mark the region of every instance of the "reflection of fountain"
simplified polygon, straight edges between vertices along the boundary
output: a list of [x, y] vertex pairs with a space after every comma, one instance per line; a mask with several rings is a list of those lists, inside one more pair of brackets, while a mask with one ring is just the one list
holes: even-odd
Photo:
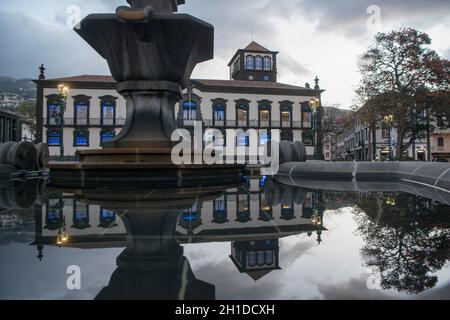
[[172, 189], [164, 190], [154, 189], [148, 190], [128, 188], [127, 190], [120, 189], [94, 190], [82, 190], [78, 196], [91, 205], [99, 205], [112, 212], [118, 212], [126, 231], [126, 248], [117, 259], [117, 269], [112, 276], [109, 285], [98, 294], [97, 299], [210, 299], [215, 299], [215, 291], [214, 286], [197, 279], [193, 273], [189, 263], [183, 254], [183, 249], [176, 238], [175, 232], [180, 216], [186, 210], [209, 199], [215, 198], [221, 195], [221, 188], [191, 189]]
[[193, 165], [176, 166], [172, 163], [171, 156], [172, 143], [171, 138], [173, 131], [177, 128], [174, 113], [175, 104], [182, 98], [182, 89], [185, 88], [195, 67], [199, 63], [213, 58], [213, 47], [214, 29], [210, 24], [185, 14], [173, 14], [179, 4], [183, 4], [184, 0], [130, 0], [131, 7], [119, 7], [116, 14], [93, 14], [85, 18], [76, 32], [94, 48], [107, 61], [113, 77], [118, 83], [117, 91], [127, 99], [127, 119], [123, 130], [114, 140], [103, 143], [103, 150], [79, 151], [81, 162], [67, 164], [55, 163], [51, 165], [52, 184], [56, 186], [83, 186], [102, 183], [116, 184], [138, 182], [151, 182], [160, 186], [186, 186], [202, 184], [216, 184], [226, 181], [238, 181], [242, 166], [224, 165], [213, 166]]
[[208, 300], [216, 298], [214, 286], [197, 279], [191, 269], [189, 262], [183, 255], [183, 249], [175, 239], [174, 232], [178, 217], [179, 209], [158, 210], [154, 212], [140, 209], [127, 212], [123, 217], [127, 230], [127, 248], [117, 259], [117, 270], [113, 273], [109, 285], [98, 294], [97, 299], [171, 299]]

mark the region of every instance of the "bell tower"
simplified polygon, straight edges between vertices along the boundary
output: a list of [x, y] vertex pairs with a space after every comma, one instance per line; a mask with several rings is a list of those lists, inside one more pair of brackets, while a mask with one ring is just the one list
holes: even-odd
[[277, 58], [278, 52], [271, 51], [254, 41], [243, 49], [239, 49], [235, 54], [228, 65], [230, 69], [230, 79], [234, 80], [251, 81], [258, 81], [277, 82]]

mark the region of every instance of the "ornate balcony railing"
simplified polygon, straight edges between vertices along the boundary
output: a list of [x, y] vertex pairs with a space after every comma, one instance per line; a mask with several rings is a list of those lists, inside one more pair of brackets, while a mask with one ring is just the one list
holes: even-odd
[[[94, 118], [84, 119], [64, 118], [64, 127], [83, 126], [99, 127], [102, 126], [115, 126], [120, 127], [125, 124], [125, 118], [109, 119]], [[46, 119], [48, 118], [43, 118], [44, 125], [55, 126], [60, 126], [60, 121], [58, 118], [54, 118]]]
[[[246, 121], [226, 120], [228, 121], [207, 119], [203, 121], [203, 127], [214, 128], [244, 128], [280, 129], [311, 129], [312, 127], [311, 123], [303, 123], [300, 121], [291, 122], [283, 121], [264, 121], [254, 120]], [[183, 120], [178, 122], [181, 127], [190, 127], [194, 126], [195, 121], [191, 120]]]

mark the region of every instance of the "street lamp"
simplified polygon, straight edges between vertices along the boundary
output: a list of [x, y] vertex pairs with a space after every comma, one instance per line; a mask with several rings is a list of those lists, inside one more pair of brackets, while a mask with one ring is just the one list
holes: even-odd
[[317, 113], [318, 109], [320, 106], [320, 99], [316, 97], [310, 99], [310, 107], [312, 111], [312, 128], [313, 138], [315, 142], [314, 145], [314, 159], [317, 160], [318, 152], [318, 139], [317, 132], [318, 134], [317, 121]]
[[392, 138], [391, 133], [392, 129], [392, 125], [394, 121], [394, 116], [392, 115], [388, 115], [384, 117], [383, 122], [384, 124], [388, 125], [389, 130], [389, 134], [388, 139], [389, 139], [388, 143], [389, 147], [389, 161], [393, 161], [392, 142]]
[[64, 125], [65, 127], [64, 119], [64, 115], [66, 110], [67, 100], [70, 90], [68, 87], [63, 84], [59, 84], [57, 88], [58, 88], [58, 92], [60, 97], [60, 101], [62, 102], [62, 107], [61, 105], [59, 114], [60, 134], [60, 161], [63, 162], [64, 160]]

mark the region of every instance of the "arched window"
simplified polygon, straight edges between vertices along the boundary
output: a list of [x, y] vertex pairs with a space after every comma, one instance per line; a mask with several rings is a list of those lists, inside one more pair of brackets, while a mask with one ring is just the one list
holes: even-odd
[[74, 200], [73, 226], [71, 227], [80, 230], [86, 229], [91, 227], [89, 224], [89, 208], [88, 204], [80, 202], [76, 200]]
[[263, 251], [258, 251], [257, 254], [257, 262], [258, 266], [262, 266], [261, 267], [265, 265], [265, 252]]
[[272, 265], [274, 261], [273, 257], [274, 257], [273, 251], [266, 251], [266, 255], [265, 259], [266, 265], [270, 266]]
[[259, 220], [266, 222], [271, 221], [273, 218], [273, 213], [272, 206], [262, 197], [261, 196], [260, 203], [260, 209]]
[[77, 96], [73, 97], [74, 101], [74, 115], [75, 125], [82, 126], [87, 126], [89, 123], [89, 115], [90, 97], [82, 95]]
[[47, 96], [47, 124], [50, 125], [60, 125], [61, 123], [62, 109], [62, 104], [60, 96], [56, 95], [49, 95], [51, 96]]
[[238, 203], [237, 210], [238, 208], [237, 215], [237, 221], [241, 223], [245, 223], [249, 221], [251, 221], [249, 198], [247, 194], [239, 194], [238, 197]]
[[214, 126], [224, 126], [225, 124], [225, 106], [220, 104], [214, 106], [214, 115], [213, 113]]
[[443, 147], [445, 146], [445, 142], [443, 137], [439, 137], [438, 140], [438, 147]]
[[59, 198], [52, 198], [47, 201], [46, 210], [46, 216], [45, 221], [46, 225], [45, 225], [44, 229], [51, 230], [57, 230], [63, 226], [64, 220], [64, 215], [63, 210], [64, 208], [63, 199]]
[[213, 125], [217, 127], [221, 127], [225, 126], [226, 116], [226, 105], [227, 101], [223, 99], [214, 99], [216, 100], [212, 100], [213, 104]]
[[249, 267], [255, 267], [257, 263], [256, 262], [256, 252], [252, 251], [251, 251], [247, 253], [247, 263]]
[[228, 222], [227, 215], [226, 205], [226, 201], [225, 196], [222, 196], [221, 198], [214, 200], [213, 204], [214, 208], [213, 215], [214, 219], [213, 222], [215, 223], [222, 224]]
[[265, 58], [264, 56], [264, 70], [270, 70], [272, 69], [272, 65], [271, 58], [266, 56]]
[[312, 126], [312, 112], [308, 102], [304, 104], [303, 103], [301, 108], [302, 116], [302, 127], [305, 128], [311, 128]]
[[269, 128], [271, 125], [271, 102], [269, 101], [261, 101], [260, 100], [258, 109], [259, 119], [259, 126], [263, 128]]
[[193, 121], [197, 120], [197, 112], [198, 106], [197, 102], [190, 100], [188, 100], [183, 102], [183, 120], [186, 121]]
[[294, 212], [294, 208], [293, 204], [283, 204], [281, 208], [281, 219], [286, 220], [291, 220], [295, 218]]
[[237, 101], [237, 126], [240, 127], [248, 127], [249, 125], [249, 105], [247, 101], [242, 101], [244, 100], [240, 101]]
[[116, 98], [112, 96], [103, 96], [105, 97], [100, 97], [101, 101], [101, 125], [104, 126], [115, 126], [116, 122]]
[[256, 56], [255, 61], [255, 69], [258, 70], [262, 70], [263, 68], [263, 61], [261, 56]]
[[202, 225], [201, 213], [198, 208], [195, 204], [192, 208], [184, 210], [180, 218], [180, 226], [186, 230], [192, 231]]
[[281, 112], [280, 116], [281, 122], [281, 127], [284, 128], [290, 128], [293, 126], [292, 107], [292, 103], [290, 104], [285, 103], [287, 104], [282, 104], [280, 107], [280, 112]]
[[116, 220], [116, 213], [113, 211], [105, 209], [102, 208], [100, 211], [100, 215], [99, 220], [100, 224], [99, 227], [104, 229], [108, 229], [112, 228], [117, 227]]
[[88, 147], [89, 145], [89, 131], [87, 130], [75, 130], [74, 133], [74, 147]]
[[253, 56], [247, 56], [246, 59], [246, 69], [249, 70], [253, 70], [254, 68], [255, 60]]

